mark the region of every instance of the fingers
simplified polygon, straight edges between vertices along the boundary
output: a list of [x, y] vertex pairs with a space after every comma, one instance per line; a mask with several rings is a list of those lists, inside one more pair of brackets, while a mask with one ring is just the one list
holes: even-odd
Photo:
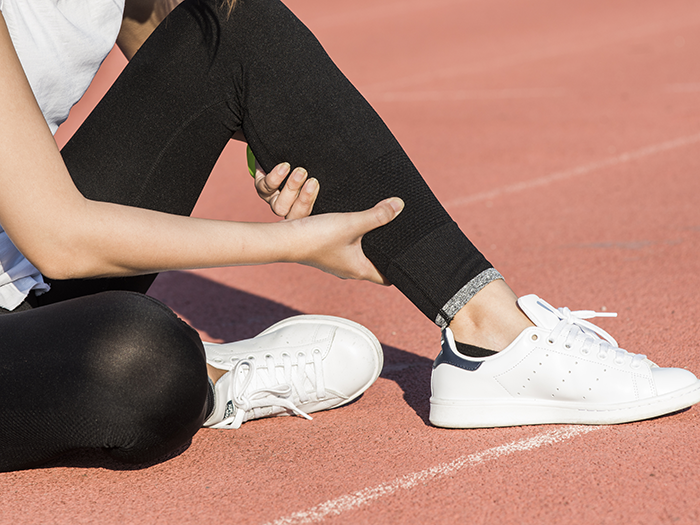
[[255, 183], [256, 189], [261, 198], [269, 202], [274, 197], [283, 181], [288, 174], [290, 169], [289, 163], [282, 163], [278, 165], [268, 174], [265, 173], [256, 161], [256, 172]]
[[[274, 213], [282, 217], [293, 218], [289, 216], [293, 207], [300, 196], [302, 188], [307, 181], [308, 174], [304, 168], [296, 168], [289, 177], [284, 187], [280, 189], [278, 195], [270, 203]], [[307, 192], [307, 202], [309, 196]]]
[[296, 219], [306, 217], [310, 215], [319, 192], [320, 185], [316, 179], [311, 178], [304, 183], [296, 199], [293, 203], [288, 213], [285, 217], [288, 219]]
[[[265, 173], [256, 161], [256, 170], [255, 185], [259, 196], [269, 203], [272, 210], [276, 215], [290, 219], [302, 218], [310, 215], [318, 193], [319, 185], [315, 179], [308, 179], [308, 174], [304, 168], [297, 168], [289, 175], [290, 165], [285, 162], [276, 166], [269, 174]], [[280, 189], [282, 182], [289, 176], [284, 187]]]

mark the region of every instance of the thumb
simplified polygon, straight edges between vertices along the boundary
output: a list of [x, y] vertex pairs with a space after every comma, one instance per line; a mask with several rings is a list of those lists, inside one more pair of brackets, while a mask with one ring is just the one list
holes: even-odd
[[368, 227], [368, 231], [387, 224], [397, 217], [404, 207], [404, 203], [403, 200], [397, 197], [392, 197], [379, 202], [372, 208], [366, 211], [368, 221], [366, 225]]

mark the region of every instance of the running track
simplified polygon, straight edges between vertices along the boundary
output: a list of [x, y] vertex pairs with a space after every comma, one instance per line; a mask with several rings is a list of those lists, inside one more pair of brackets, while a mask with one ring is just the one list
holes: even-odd
[[[698, 347], [700, 267], [700, 5], [696, 1], [508, 0], [289, 0], [290, 7], [315, 31], [333, 58], [380, 112], [458, 223], [521, 294], [535, 292], [557, 306], [618, 311], [619, 318], [600, 322], [626, 348], [647, 354], [660, 364], [682, 366], [700, 374]], [[252, 336], [280, 318], [301, 312], [342, 315], [369, 326], [384, 344], [387, 362], [381, 378], [359, 401], [345, 408], [316, 415], [313, 422], [292, 418], [252, 421], [236, 431], [202, 430], [187, 450], [167, 463], [130, 471], [86, 453], [35, 471], [0, 474], [0, 523], [233, 523], [237, 524], [490, 523], [700, 523], [700, 410], [696, 408], [647, 422], [610, 427], [547, 426], [468, 431], [436, 429], [427, 424], [430, 364], [438, 349], [439, 332], [394, 290], [337, 280], [301, 266], [276, 266], [173, 273], [159, 277], [152, 291], [213, 341]], [[221, 161], [196, 211], [199, 216], [247, 220], [272, 220], [264, 204], [254, 198], [240, 145], [233, 145]], [[57, 137], [61, 143], [122, 64], [118, 55], [111, 57], [96, 89]]]

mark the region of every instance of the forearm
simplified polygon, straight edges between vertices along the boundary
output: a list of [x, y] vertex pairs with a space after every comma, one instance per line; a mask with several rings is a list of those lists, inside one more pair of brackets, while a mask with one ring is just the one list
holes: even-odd
[[342, 278], [362, 279], [386, 284], [386, 280], [363, 254], [361, 239], [367, 232], [391, 222], [403, 209], [402, 200], [393, 198], [382, 201], [372, 208], [361, 212], [328, 214], [272, 223], [243, 223], [191, 218], [100, 202], [87, 201], [80, 217], [74, 217], [70, 235], [57, 235], [64, 229], [57, 225], [51, 235], [43, 235], [46, 242], [52, 236], [52, 244], [42, 246], [43, 253], [54, 256], [47, 259], [57, 274], [47, 276], [62, 279], [81, 277], [118, 276], [134, 275], [164, 270], [259, 264], [275, 262], [295, 262], [315, 267]]
[[301, 241], [302, 228], [288, 222], [274, 223], [241, 223], [184, 217], [107, 203], [87, 201], [79, 216], [74, 215], [69, 224], [51, 233], [51, 240], [46, 236], [42, 249], [45, 255], [41, 269], [47, 276], [62, 279], [135, 275], [167, 270], [270, 263], [305, 259], [301, 249], [304, 245]]
[[[292, 261], [310, 265], [342, 277], [383, 282], [383, 278], [363, 254], [360, 242], [366, 232], [387, 223], [395, 217], [403, 206], [399, 200], [381, 203], [364, 212], [310, 217], [273, 224], [249, 224], [196, 219], [110, 203], [108, 199], [88, 199], [77, 189], [35, 100], [0, 14], [0, 132], [0, 223], [18, 250], [44, 274], [58, 280], [82, 277], [137, 275], [162, 270]], [[106, 177], [115, 163], [110, 161], [107, 166], [90, 168], [93, 176]]]

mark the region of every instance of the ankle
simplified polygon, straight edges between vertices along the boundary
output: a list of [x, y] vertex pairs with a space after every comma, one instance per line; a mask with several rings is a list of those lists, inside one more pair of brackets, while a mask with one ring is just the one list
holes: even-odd
[[525, 329], [534, 325], [517, 306], [517, 297], [506, 283], [500, 279], [488, 284], [471, 299], [457, 314], [451, 322], [450, 327], [457, 341], [490, 350], [499, 351], [504, 349]]
[[207, 363], [207, 372], [208, 376], [212, 381], [213, 384], [216, 384], [221, 377], [227, 373], [227, 370], [223, 370], [218, 368], [216, 368]]

